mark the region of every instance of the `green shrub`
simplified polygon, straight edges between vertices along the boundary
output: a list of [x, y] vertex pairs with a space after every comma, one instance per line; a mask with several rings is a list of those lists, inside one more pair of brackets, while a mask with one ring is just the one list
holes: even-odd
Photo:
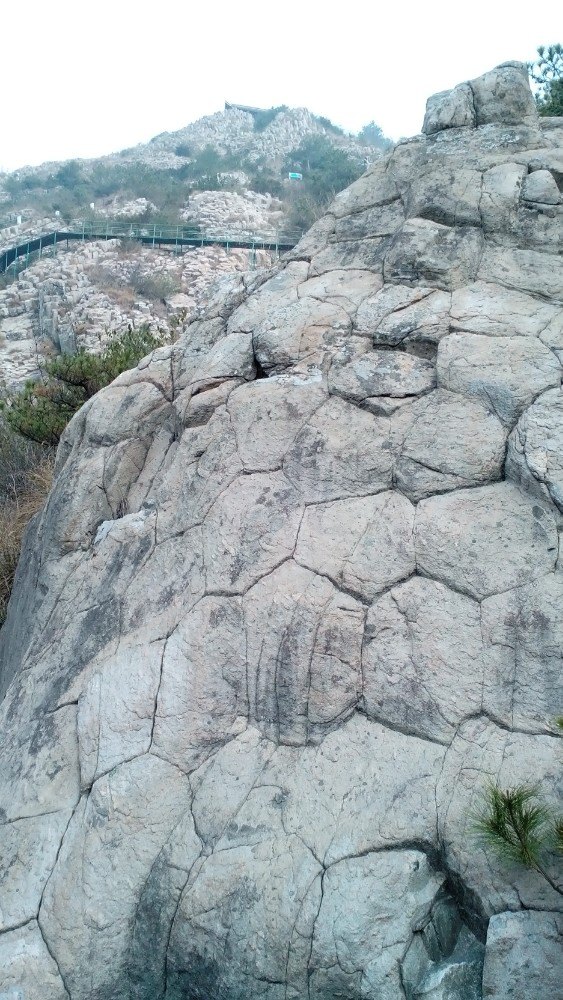
[[362, 174], [365, 164], [349, 156], [345, 151], [334, 146], [325, 135], [312, 135], [305, 138], [299, 147], [293, 150], [286, 160], [285, 167], [287, 171], [300, 171], [303, 176], [302, 181], [294, 182], [288, 191], [288, 224], [290, 228], [307, 229], [323, 212], [336, 193], [348, 186]]
[[374, 147], [384, 152], [390, 149], [393, 144], [392, 140], [385, 136], [380, 126], [373, 121], [363, 126], [358, 135], [359, 142], [364, 145]]
[[134, 367], [146, 355], [167, 341], [162, 334], [152, 332], [148, 326], [136, 328], [130, 326], [126, 332], [112, 335], [100, 354], [91, 354], [82, 349], [74, 355], [64, 355], [46, 362], [43, 377], [38, 381], [28, 382], [21, 392], [11, 394], [3, 404], [5, 418], [12, 429], [24, 437], [41, 444], [55, 446], [70, 419], [85, 402], [101, 389], [109, 384], [122, 372]]
[[282, 233], [306, 232], [325, 212], [326, 200], [319, 200], [306, 190], [296, 189], [288, 194], [286, 213], [286, 224]]
[[258, 170], [252, 174], [249, 179], [249, 185], [251, 190], [263, 194], [270, 194], [274, 197], [282, 198], [285, 193], [283, 182], [270, 171], [266, 170]]
[[17, 173], [12, 173], [6, 177], [3, 182], [5, 190], [12, 198], [16, 198], [23, 193], [31, 191], [35, 189], [44, 187], [44, 181], [40, 176], [36, 174], [21, 176]]
[[191, 144], [187, 142], [182, 142], [176, 146], [174, 151], [177, 156], [189, 158], [193, 156], [193, 149]]
[[140, 269], [135, 269], [130, 276], [130, 284], [137, 293], [150, 300], [162, 300], [175, 293], [180, 290], [180, 281], [178, 276], [165, 272], [159, 272], [145, 273]]
[[71, 160], [61, 166], [56, 172], [53, 178], [54, 186], [61, 186], [72, 189], [77, 187], [84, 179], [80, 165], [77, 160]]
[[303, 185], [307, 190], [319, 203], [328, 201], [339, 191], [350, 185], [363, 172], [364, 164], [354, 159], [343, 150], [334, 146], [326, 136], [312, 135], [305, 138], [300, 147], [292, 151], [286, 161], [286, 169], [291, 172], [298, 163], [303, 176]]

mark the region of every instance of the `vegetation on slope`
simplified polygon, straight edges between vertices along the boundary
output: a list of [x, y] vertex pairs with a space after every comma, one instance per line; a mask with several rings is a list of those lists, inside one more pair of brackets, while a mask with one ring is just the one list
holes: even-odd
[[67, 423], [84, 402], [124, 371], [134, 367], [141, 358], [166, 342], [165, 337], [145, 327], [137, 329], [130, 327], [125, 333], [113, 335], [99, 355], [89, 354], [82, 350], [72, 356], [64, 355], [46, 362], [42, 377], [37, 381], [27, 383], [22, 392], [10, 394], [1, 404], [3, 412], [0, 421], [0, 626], [4, 621], [25, 530], [30, 520], [43, 506], [51, 485], [54, 462], [55, 448]]
[[40, 445], [55, 446], [70, 419], [84, 403], [124, 371], [133, 368], [142, 358], [166, 342], [163, 335], [153, 332], [146, 326], [135, 328], [130, 326], [125, 333], [112, 335], [100, 353], [95, 355], [81, 348], [75, 355], [61, 355], [45, 362], [44, 370], [40, 379], [36, 381], [28, 381], [21, 392], [14, 392], [3, 401], [2, 406], [7, 423], [14, 432]]
[[303, 178], [294, 189], [290, 191], [288, 214], [289, 228], [308, 229], [323, 212], [328, 204], [339, 191], [347, 187], [362, 174], [366, 166], [365, 161], [355, 159], [343, 150], [334, 146], [324, 135], [313, 135], [306, 138], [299, 147], [291, 152], [286, 161], [285, 167], [287, 171], [296, 171], [302, 173]]
[[538, 86], [536, 96], [536, 102], [539, 114], [545, 117], [552, 117], [563, 116], [563, 46], [558, 43], [551, 45], [538, 47], [538, 60], [529, 66], [531, 77]]
[[38, 445], [15, 434], [4, 420], [0, 420], [0, 626], [4, 620], [19, 556], [23, 535], [29, 521], [44, 503], [50, 487], [54, 460], [54, 449]]
[[140, 162], [120, 164], [100, 162], [89, 168], [75, 160], [64, 164], [53, 174], [45, 175], [38, 172], [21, 174], [17, 172], [9, 175], [2, 183], [15, 204], [24, 203], [40, 214], [49, 215], [58, 210], [65, 222], [84, 215], [86, 206], [106, 198], [119, 195], [131, 200], [145, 198], [159, 207], [158, 216], [150, 211], [129, 221], [154, 221], [177, 223], [180, 209], [185, 203], [191, 189], [216, 190], [222, 186], [219, 175], [238, 166], [239, 160], [231, 156], [222, 156], [210, 145], [196, 153], [194, 158], [179, 168], [157, 168]]
[[[210, 144], [201, 148], [188, 140], [180, 141], [173, 151], [184, 162], [168, 167], [155, 166], [141, 161], [119, 163], [115, 160], [83, 161], [71, 160], [49, 171], [44, 168], [17, 171], [2, 178], [2, 186], [10, 196], [13, 210], [30, 210], [37, 215], [51, 215], [57, 211], [66, 222], [89, 215], [91, 205], [118, 196], [125, 200], [146, 199], [152, 207], [139, 215], [129, 217], [129, 221], [176, 224], [192, 190], [238, 190], [241, 184], [236, 175], [243, 173], [248, 177], [248, 188], [259, 193], [267, 193], [288, 202], [292, 218], [297, 216], [309, 225], [314, 215], [310, 205], [324, 206], [331, 197], [364, 169], [365, 161], [361, 153], [356, 157], [340, 144], [346, 133], [327, 118], [312, 116], [326, 133], [307, 136], [299, 148], [290, 153], [286, 161], [312, 160], [299, 192], [301, 209], [296, 209], [296, 185], [288, 180], [287, 162], [264, 157], [258, 161], [247, 152], [223, 153]], [[357, 138], [360, 146], [373, 147], [385, 151], [391, 144], [373, 120], [362, 128]], [[263, 131], [286, 107], [282, 105], [253, 114], [255, 132]]]

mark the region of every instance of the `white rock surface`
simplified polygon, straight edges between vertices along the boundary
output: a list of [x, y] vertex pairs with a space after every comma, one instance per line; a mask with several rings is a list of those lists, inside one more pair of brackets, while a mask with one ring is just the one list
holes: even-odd
[[453, 333], [440, 342], [437, 364], [438, 383], [448, 389], [481, 399], [507, 426], [513, 426], [519, 416], [543, 390], [561, 385], [561, 365], [553, 352], [538, 339], [529, 337], [507, 337], [498, 342], [490, 337], [471, 334]]
[[540, 395], [522, 416], [511, 435], [509, 441], [506, 465], [507, 474], [531, 493], [552, 501], [559, 512], [563, 513], [563, 390], [559, 388], [550, 390]]

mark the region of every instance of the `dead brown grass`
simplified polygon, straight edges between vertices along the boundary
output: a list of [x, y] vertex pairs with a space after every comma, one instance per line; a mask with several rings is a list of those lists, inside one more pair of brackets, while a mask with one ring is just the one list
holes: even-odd
[[119, 307], [125, 310], [132, 308], [136, 297], [134, 289], [130, 286], [125, 284], [114, 274], [108, 269], [99, 264], [92, 264], [85, 269], [92, 283], [105, 293], [112, 302]]
[[48, 452], [35, 468], [28, 470], [15, 481], [13, 487], [0, 501], [0, 626], [4, 621], [20, 553], [24, 532], [30, 520], [43, 506], [51, 485], [53, 473], [53, 458]]

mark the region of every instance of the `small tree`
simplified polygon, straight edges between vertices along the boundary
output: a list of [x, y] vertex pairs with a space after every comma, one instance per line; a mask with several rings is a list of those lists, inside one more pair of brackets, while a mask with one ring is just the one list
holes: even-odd
[[22, 392], [12, 393], [2, 404], [7, 422], [15, 432], [37, 443], [55, 446], [68, 422], [77, 410], [90, 398], [102, 388], [108, 385], [122, 372], [132, 368], [146, 355], [167, 341], [160, 333], [153, 333], [146, 325], [137, 329], [130, 326], [126, 332], [112, 336], [100, 354], [91, 354], [82, 349], [74, 355], [63, 355], [46, 362], [44, 374], [40, 380], [27, 383]]
[[364, 125], [358, 134], [359, 141], [364, 145], [374, 147], [384, 152], [390, 149], [393, 145], [392, 140], [385, 136], [380, 126], [372, 120], [369, 124]]
[[[556, 881], [545, 866], [545, 855], [551, 850], [563, 856], [563, 817], [554, 815], [543, 805], [537, 787], [523, 784], [502, 790], [498, 785], [490, 784], [486, 790], [483, 804], [475, 817], [474, 828], [480, 839], [493, 848], [500, 857], [507, 862], [514, 862], [535, 871], [559, 894], [563, 896], [563, 886]], [[563, 731], [563, 717], [556, 721], [559, 729]]]
[[300, 183], [300, 195], [304, 195], [320, 208], [325, 207], [339, 191], [347, 187], [360, 176], [365, 168], [365, 164], [354, 159], [342, 149], [335, 147], [326, 136], [313, 134], [306, 137], [298, 148], [293, 150], [286, 159], [285, 168], [289, 171], [298, 170], [304, 176]]
[[76, 188], [83, 180], [81, 166], [77, 160], [72, 160], [63, 164], [57, 171], [54, 176], [54, 182], [58, 185], [72, 189]]
[[529, 65], [530, 76], [539, 87], [535, 97], [539, 115], [548, 117], [563, 116], [563, 46], [559, 43], [549, 46], [539, 46], [537, 50], [539, 58], [535, 63]]

